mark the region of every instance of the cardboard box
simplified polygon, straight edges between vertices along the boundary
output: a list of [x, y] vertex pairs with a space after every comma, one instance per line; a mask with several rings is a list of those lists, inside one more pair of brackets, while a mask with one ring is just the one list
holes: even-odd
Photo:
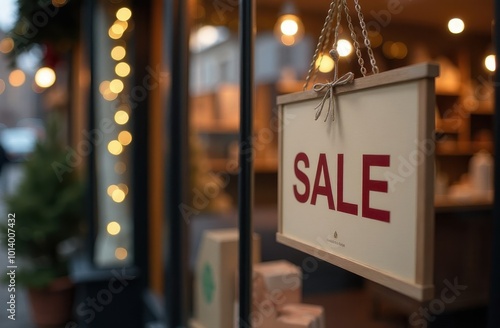
[[[235, 275], [238, 265], [238, 245], [239, 237], [237, 229], [221, 229], [219, 230], [209, 230], [205, 231], [199, 250], [196, 268], [194, 286], [194, 312], [195, 316], [193, 321], [198, 327], [213, 328], [232, 328], [234, 313], [233, 313], [235, 294]], [[253, 254], [253, 262], [256, 263], [260, 261], [260, 238], [254, 233]]]
[[[311, 319], [309, 324], [314, 328], [326, 328], [325, 315], [323, 307], [314, 305], [304, 304], [287, 304], [282, 307], [280, 312], [280, 316], [278, 318], [278, 322], [286, 324], [301, 324], [308, 321], [305, 319], [298, 319], [301, 318], [306, 318]], [[295, 326], [291, 325], [290, 328]]]
[[253, 292], [256, 297], [254, 300], [258, 304], [266, 300], [270, 300], [275, 306], [278, 311], [283, 305], [293, 303], [300, 303], [302, 298], [302, 277], [300, 268], [287, 261], [280, 260], [278, 261], [263, 262], [255, 265], [253, 269], [254, 273], [254, 288]]

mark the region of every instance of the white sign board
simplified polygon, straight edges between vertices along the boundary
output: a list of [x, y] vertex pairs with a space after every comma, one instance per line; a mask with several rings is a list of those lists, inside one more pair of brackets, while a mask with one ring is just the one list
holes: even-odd
[[335, 88], [335, 120], [328, 118], [325, 123], [326, 107], [319, 119], [315, 120], [315, 109], [324, 95], [309, 91], [277, 97], [281, 117], [279, 180], [279, 214], [278, 241], [327, 261], [418, 300], [433, 298], [432, 267], [433, 263], [434, 183], [434, 79], [439, 73], [438, 65], [420, 64], [357, 79], [353, 83]]

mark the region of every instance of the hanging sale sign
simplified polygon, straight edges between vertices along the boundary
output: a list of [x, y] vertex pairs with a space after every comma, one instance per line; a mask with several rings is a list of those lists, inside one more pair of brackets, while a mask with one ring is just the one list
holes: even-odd
[[[278, 97], [279, 113], [281, 117], [279, 176], [279, 224], [277, 238], [279, 242], [303, 251], [418, 300], [426, 300], [433, 297], [432, 267], [433, 257], [434, 113], [435, 107], [434, 79], [439, 73], [438, 65], [419, 64], [357, 79], [349, 84], [334, 87], [329, 94], [307, 91]], [[325, 109], [315, 121], [315, 110], [318, 106], [329, 107], [328, 115]]]

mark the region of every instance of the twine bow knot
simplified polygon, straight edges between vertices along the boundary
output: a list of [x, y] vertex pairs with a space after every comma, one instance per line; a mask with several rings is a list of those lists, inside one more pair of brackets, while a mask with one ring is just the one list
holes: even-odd
[[331, 82], [323, 83], [318, 83], [314, 84], [313, 89], [316, 92], [322, 92], [326, 90], [326, 92], [322, 100], [315, 108], [316, 111], [315, 116], [315, 120], [318, 120], [322, 112], [327, 99], [329, 100], [328, 111], [324, 121], [325, 123], [332, 112], [332, 121], [335, 121], [334, 108], [336, 103], [335, 100], [334, 89], [336, 86], [343, 85], [350, 83], [354, 80], [354, 75], [351, 71], [338, 78], [338, 67], [339, 55], [336, 49], [332, 49], [329, 53], [334, 61], [334, 78]]

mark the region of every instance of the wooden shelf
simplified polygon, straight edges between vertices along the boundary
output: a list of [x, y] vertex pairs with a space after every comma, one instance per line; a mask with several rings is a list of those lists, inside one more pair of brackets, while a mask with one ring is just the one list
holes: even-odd
[[[254, 164], [254, 168], [255, 172], [268, 173], [277, 172], [278, 158], [267, 157], [269, 158], [259, 158], [255, 159]], [[236, 173], [237, 167], [232, 166], [234, 165], [229, 165], [229, 159], [223, 158], [210, 158], [209, 160], [210, 166], [212, 170], [221, 172], [224, 171], [231, 174]], [[235, 172], [229, 172], [232, 168]]]
[[207, 135], [210, 134], [233, 134], [237, 135], [239, 132], [238, 130], [231, 127], [217, 127], [213, 126], [215, 127], [205, 128], [201, 128], [196, 130], [196, 133], [201, 134]]
[[493, 143], [487, 142], [458, 142], [446, 141], [442, 143], [437, 142], [436, 147], [436, 155], [441, 156], [468, 156], [472, 155], [481, 150], [485, 150], [491, 152], [493, 151]]
[[457, 99], [460, 95], [460, 92], [458, 91], [453, 91], [442, 89], [436, 88], [436, 96], [451, 97], [457, 97]]
[[477, 109], [473, 111], [470, 112], [471, 115], [493, 115], [494, 113], [493, 106], [492, 104], [480, 103]]
[[453, 118], [451, 119], [440, 119], [436, 124], [436, 132], [451, 133], [460, 133], [463, 129], [464, 125], [457, 121], [458, 120]]
[[491, 209], [493, 204], [493, 195], [478, 196], [474, 196], [461, 198], [453, 198], [446, 195], [442, 195], [438, 196], [435, 196], [435, 210], [437, 213], [444, 212], [456, 211], [473, 210], [484, 210]]

